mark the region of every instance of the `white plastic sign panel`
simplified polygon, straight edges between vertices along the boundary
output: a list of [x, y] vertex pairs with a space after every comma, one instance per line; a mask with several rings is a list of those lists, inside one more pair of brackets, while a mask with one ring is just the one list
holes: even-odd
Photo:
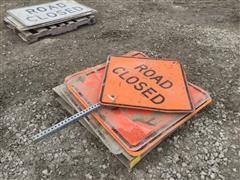
[[21, 23], [25, 26], [34, 26], [54, 21], [58, 21], [62, 19], [70, 19], [74, 17], [79, 17], [79, 15], [88, 13], [89, 12], [97, 12], [93, 9], [88, 7], [71, 0], [60, 0], [54, 2], [38, 5], [20, 8], [16, 9], [8, 10], [8, 14], [12, 16]]

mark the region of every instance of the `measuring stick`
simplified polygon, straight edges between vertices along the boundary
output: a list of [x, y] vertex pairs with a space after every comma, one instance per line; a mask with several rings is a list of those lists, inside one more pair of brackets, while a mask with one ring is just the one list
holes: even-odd
[[37, 134], [32, 137], [32, 140], [36, 142], [53, 133], [59, 130], [76, 121], [80, 118], [85, 116], [89, 114], [91, 112], [101, 107], [101, 104], [97, 103], [99, 104], [95, 104], [86, 109], [83, 110], [71, 116], [72, 117], [67, 118], [60, 122], [44, 130]]

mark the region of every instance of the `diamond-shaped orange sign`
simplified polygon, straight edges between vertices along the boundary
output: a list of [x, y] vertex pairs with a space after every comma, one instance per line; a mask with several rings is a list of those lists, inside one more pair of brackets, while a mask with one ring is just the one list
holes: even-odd
[[110, 56], [107, 62], [107, 66], [103, 83], [102, 90], [100, 97], [100, 102], [104, 105], [132, 108], [160, 111], [169, 112], [188, 112], [193, 110], [193, 106], [191, 102], [186, 79], [182, 66], [177, 60], [140, 58], [118, 56]]

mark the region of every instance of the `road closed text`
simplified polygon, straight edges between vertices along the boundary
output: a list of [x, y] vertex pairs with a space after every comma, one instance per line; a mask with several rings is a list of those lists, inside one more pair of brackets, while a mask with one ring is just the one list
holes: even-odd
[[[164, 89], [168, 89], [172, 87], [173, 83], [172, 82], [161, 75], [157, 74], [156, 70], [150, 69], [147, 65], [144, 64], [137, 66], [134, 68], [134, 72], [129, 71], [127, 68], [123, 67], [117, 67], [112, 70], [112, 73], [116, 75], [126, 83], [132, 86], [136, 91], [141, 93], [145, 98], [149, 99], [152, 103], [156, 104], [160, 104], [164, 102], [165, 98], [163, 94], [158, 92], [158, 87]], [[147, 77], [147, 78], [155, 83], [156, 83], [157, 87], [156, 86], [152, 87], [146, 82], [142, 80], [140, 76], [141, 76]], [[135, 74], [140, 74], [138, 73], [142, 74], [138, 76]]]
[[26, 9], [25, 11], [27, 14], [26, 20], [32, 22], [36, 22], [46, 20], [50, 20], [53, 18], [67, 16], [77, 12], [81, 12], [83, 9], [82, 7], [78, 6], [74, 7], [70, 7], [63, 3], [58, 3], [56, 4], [45, 6], [34, 7]]

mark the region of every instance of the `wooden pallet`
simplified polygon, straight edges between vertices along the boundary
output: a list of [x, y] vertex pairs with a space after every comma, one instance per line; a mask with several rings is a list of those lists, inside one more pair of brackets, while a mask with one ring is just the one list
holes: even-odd
[[48, 36], [52, 36], [61, 34], [72, 31], [77, 29], [81, 26], [86, 25], [91, 25], [96, 23], [96, 19], [95, 15], [91, 15], [89, 16], [78, 18], [68, 21], [53, 25], [43, 27], [29, 30], [23, 31], [21, 31], [17, 30], [5, 17], [4, 21], [8, 28], [12, 29], [21, 39], [28, 43], [32, 43], [37, 41], [42, 38]]

